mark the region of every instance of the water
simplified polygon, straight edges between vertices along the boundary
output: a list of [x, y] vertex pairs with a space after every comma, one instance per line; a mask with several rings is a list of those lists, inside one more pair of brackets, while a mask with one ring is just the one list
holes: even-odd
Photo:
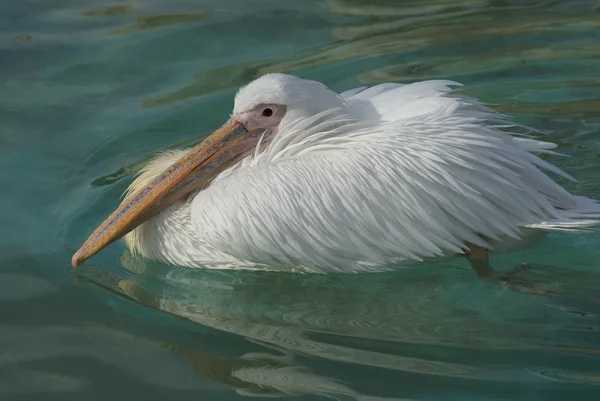
[[554, 235], [534, 249], [496, 258], [493, 263], [501, 270], [526, 261], [558, 294], [549, 298], [505, 290], [479, 281], [463, 261], [385, 273], [323, 276], [172, 269], [131, 259], [120, 242], [110, 247], [74, 272], [68, 264], [72, 253], [118, 201], [134, 172], [154, 151], [198, 142], [229, 115], [235, 89], [263, 72], [280, 71], [320, 80], [337, 90], [378, 82], [447, 78], [465, 83], [464, 91], [525, 123], [546, 131], [568, 156], [549, 159], [579, 179], [567, 188], [582, 195], [600, 198], [600, 3], [593, 1], [374, 0], [264, 1], [144, 0], [128, 3], [81, 0], [2, 2], [0, 21], [0, 161], [0, 217], [0, 398], [10, 400], [202, 399], [227, 400], [279, 396], [305, 400], [335, 397], [342, 399], [491, 400], [597, 400], [600, 396], [600, 235]]

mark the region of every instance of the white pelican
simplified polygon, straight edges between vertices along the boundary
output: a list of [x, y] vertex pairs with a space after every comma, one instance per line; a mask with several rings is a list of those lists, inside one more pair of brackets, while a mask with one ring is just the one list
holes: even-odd
[[550, 152], [556, 145], [513, 133], [504, 117], [451, 89], [457, 82], [436, 80], [407, 84], [390, 83], [353, 89], [337, 95], [321, 83], [283, 74], [265, 74], [237, 92], [231, 119], [195, 148], [162, 153], [147, 165], [129, 188], [125, 200], [92, 234], [72, 258], [74, 268], [122, 235], [131, 253], [173, 265], [194, 267], [274, 269], [315, 272], [353, 272], [373, 270], [386, 266], [427, 262], [464, 254], [480, 277], [494, 275], [488, 261], [488, 251], [499, 252], [528, 247], [550, 230], [583, 232], [600, 222], [600, 204], [589, 198], [572, 195], [546, 175], [544, 170], [570, 179], [566, 173], [535, 155]]

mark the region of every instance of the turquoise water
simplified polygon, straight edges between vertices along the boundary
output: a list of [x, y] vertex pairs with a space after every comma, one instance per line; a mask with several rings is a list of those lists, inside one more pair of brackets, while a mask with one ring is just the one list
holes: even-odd
[[360, 0], [270, 1], [141, 0], [131, 3], [73, 0], [51, 1], [1, 1], [0, 26], [0, 183], [3, 190], [0, 200], [0, 398], [10, 400], [187, 400], [191, 399], [228, 400], [278, 396], [306, 400], [336, 397], [340, 399], [489, 400], [598, 400], [600, 391], [600, 235], [552, 235], [536, 248], [493, 259], [498, 270], [526, 262], [556, 294], [550, 298], [507, 290], [479, 281], [463, 260], [385, 273], [325, 276], [205, 271], [173, 268], [132, 260], [121, 243], [114, 244], [74, 272], [69, 258], [96, 225], [115, 207], [137, 168], [155, 151], [196, 143], [228, 117], [236, 88], [264, 72], [280, 71], [320, 80], [337, 90], [381, 82], [447, 78], [465, 83], [464, 91], [525, 123], [547, 132], [568, 156], [549, 158], [580, 181], [566, 186], [578, 194], [600, 198], [600, 6], [597, 1]]

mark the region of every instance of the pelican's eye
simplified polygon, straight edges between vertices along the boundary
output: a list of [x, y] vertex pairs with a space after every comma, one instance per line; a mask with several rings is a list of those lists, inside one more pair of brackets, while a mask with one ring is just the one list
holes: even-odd
[[261, 103], [251, 108], [249, 108], [242, 112], [234, 113], [234, 118], [243, 123], [248, 130], [251, 130], [263, 128], [272, 128], [278, 126], [281, 121], [284, 117], [286, 113], [286, 106], [282, 104], [270, 103]]

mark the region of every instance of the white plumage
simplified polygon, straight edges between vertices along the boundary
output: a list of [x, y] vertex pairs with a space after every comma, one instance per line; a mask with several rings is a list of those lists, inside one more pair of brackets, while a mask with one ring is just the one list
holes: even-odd
[[[572, 195], [551, 179], [546, 172], [569, 178], [563, 171], [539, 158], [536, 154], [551, 153], [555, 145], [510, 132], [513, 127], [505, 118], [471, 99], [451, 90], [460, 84], [449, 81], [427, 81], [410, 84], [384, 84], [336, 94], [321, 84], [282, 74], [268, 74], [241, 88], [235, 99], [234, 116], [260, 104], [276, 103], [286, 105], [287, 111], [271, 144], [262, 152], [257, 152], [224, 171], [207, 187], [169, 207], [128, 234], [125, 241], [131, 251], [151, 259], [182, 266], [220, 268], [251, 268], [319, 272], [355, 272], [447, 258], [465, 252], [466, 242], [498, 252], [525, 247], [549, 230], [580, 231], [597, 224], [600, 217], [600, 205], [594, 200]], [[148, 182], [186, 152], [182, 150], [163, 153], [150, 163], [131, 186], [132, 191]]]

